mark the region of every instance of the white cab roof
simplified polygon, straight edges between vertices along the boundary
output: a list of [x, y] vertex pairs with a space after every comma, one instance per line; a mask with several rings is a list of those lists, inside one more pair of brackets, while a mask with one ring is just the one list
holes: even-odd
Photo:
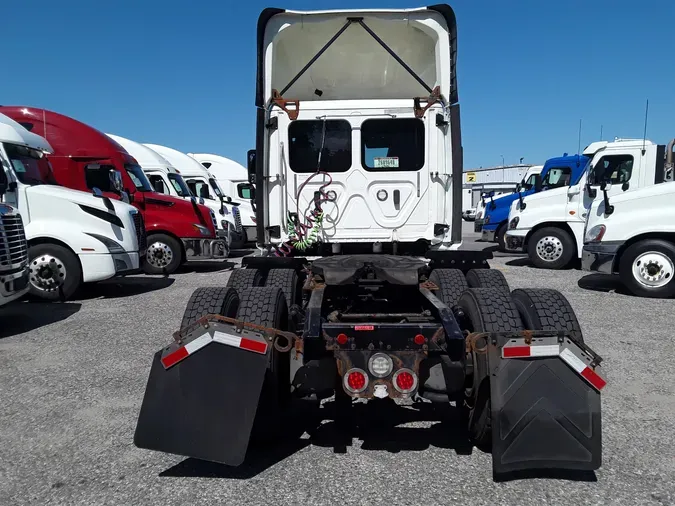
[[155, 168], [164, 169], [170, 172], [176, 172], [175, 168], [172, 165], [167, 159], [157, 152], [142, 144], [120, 136], [106, 133], [106, 135], [121, 145], [138, 163], [143, 169], [150, 169]]
[[0, 114], [0, 142], [22, 145], [48, 153], [53, 153], [53, 149], [46, 139], [36, 134], [29, 131], [20, 124], [4, 114]]
[[216, 176], [217, 179], [228, 180], [248, 180], [248, 171], [244, 166], [233, 160], [219, 155], [202, 153], [189, 153], [187, 154], [202, 164], [205, 162], [211, 164], [208, 170], [211, 173]]
[[154, 144], [146, 143], [143, 145], [158, 153], [164, 158], [185, 177], [194, 177], [199, 176], [208, 178], [211, 177], [206, 168], [194, 158], [186, 154], [171, 148]]
[[653, 141], [641, 139], [625, 139], [617, 138], [613, 141], [598, 141], [592, 143], [584, 149], [583, 154], [587, 156], [592, 156], [602, 149], [615, 148], [622, 148], [635, 147], [650, 146], [654, 145]]

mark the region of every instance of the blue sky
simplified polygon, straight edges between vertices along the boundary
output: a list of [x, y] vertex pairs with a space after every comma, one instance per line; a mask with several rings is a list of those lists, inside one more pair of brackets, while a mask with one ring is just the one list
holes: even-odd
[[[254, 147], [255, 32], [258, 12], [268, 6], [302, 10], [365, 7], [418, 7], [426, 4], [409, 0], [365, 1], [292, 0], [276, 3], [223, 0], [121, 0], [110, 2], [26, 0], [2, 6], [3, 74], [0, 87], [0, 102], [4, 105], [28, 105], [47, 108], [79, 119], [103, 131], [140, 141], [167, 145], [185, 152], [214, 152], [245, 163], [247, 149]], [[451, 3], [458, 18], [458, 74], [466, 168], [496, 165], [517, 162], [520, 157], [531, 163], [577, 150], [579, 122], [582, 118], [582, 147], [602, 137], [642, 137], [646, 98], [651, 102], [647, 137], [662, 144], [675, 135], [672, 128], [675, 115], [675, 71], [672, 30], [675, 8], [673, 0], [628, 1], [624, 0], [567, 0], [560, 2], [536, 0], [463, 0]]]

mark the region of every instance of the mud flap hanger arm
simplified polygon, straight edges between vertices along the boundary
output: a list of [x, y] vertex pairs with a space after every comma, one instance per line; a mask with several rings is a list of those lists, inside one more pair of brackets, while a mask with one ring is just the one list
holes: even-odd
[[[429, 93], [426, 106], [422, 108], [420, 103], [422, 98], [418, 97], [414, 98], [415, 114], [417, 117], [421, 117], [431, 105], [441, 100], [440, 88], [437, 87], [433, 89], [408, 65], [364, 22], [362, 17], [349, 17], [346, 22], [340, 29], [310, 60], [290, 81], [280, 92], [276, 90], [272, 90], [272, 103], [277, 105], [288, 114], [291, 120], [296, 120], [299, 112], [299, 102], [294, 100], [288, 100], [283, 98], [284, 94], [293, 86], [318, 59], [347, 29], [352, 24], [357, 23], [368, 33]], [[296, 108], [292, 110], [287, 109], [287, 104], [293, 104]]]

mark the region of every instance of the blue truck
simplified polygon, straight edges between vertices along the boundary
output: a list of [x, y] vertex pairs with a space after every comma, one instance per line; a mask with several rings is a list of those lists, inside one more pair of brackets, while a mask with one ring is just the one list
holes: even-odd
[[507, 228], [509, 212], [512, 204], [515, 200], [524, 198], [528, 195], [541, 191], [576, 184], [584, 171], [588, 158], [583, 155], [569, 155], [565, 152], [562, 157], [555, 157], [547, 160], [539, 174], [533, 174], [520, 183], [513, 194], [502, 196], [495, 200], [486, 202], [485, 213], [482, 222], [481, 236], [483, 241], [498, 243], [500, 251], [505, 251], [504, 239]]

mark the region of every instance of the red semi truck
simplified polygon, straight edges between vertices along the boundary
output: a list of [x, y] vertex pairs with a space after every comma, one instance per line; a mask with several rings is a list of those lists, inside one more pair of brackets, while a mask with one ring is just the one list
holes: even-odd
[[[216, 217], [209, 208], [196, 202], [156, 193], [136, 160], [120, 145], [98, 130], [67, 116], [43, 109], [20, 106], [0, 106], [0, 112], [15, 120], [29, 130], [46, 138], [54, 149], [54, 154], [48, 157], [59, 185], [83, 191], [92, 191], [96, 188], [109, 198], [126, 199], [138, 209], [143, 218], [147, 234], [147, 252], [141, 264], [147, 274], [171, 274], [185, 261], [218, 258], [225, 258], [227, 251], [225, 240], [216, 236]], [[114, 188], [110, 176], [111, 171], [120, 172], [123, 188]]]

